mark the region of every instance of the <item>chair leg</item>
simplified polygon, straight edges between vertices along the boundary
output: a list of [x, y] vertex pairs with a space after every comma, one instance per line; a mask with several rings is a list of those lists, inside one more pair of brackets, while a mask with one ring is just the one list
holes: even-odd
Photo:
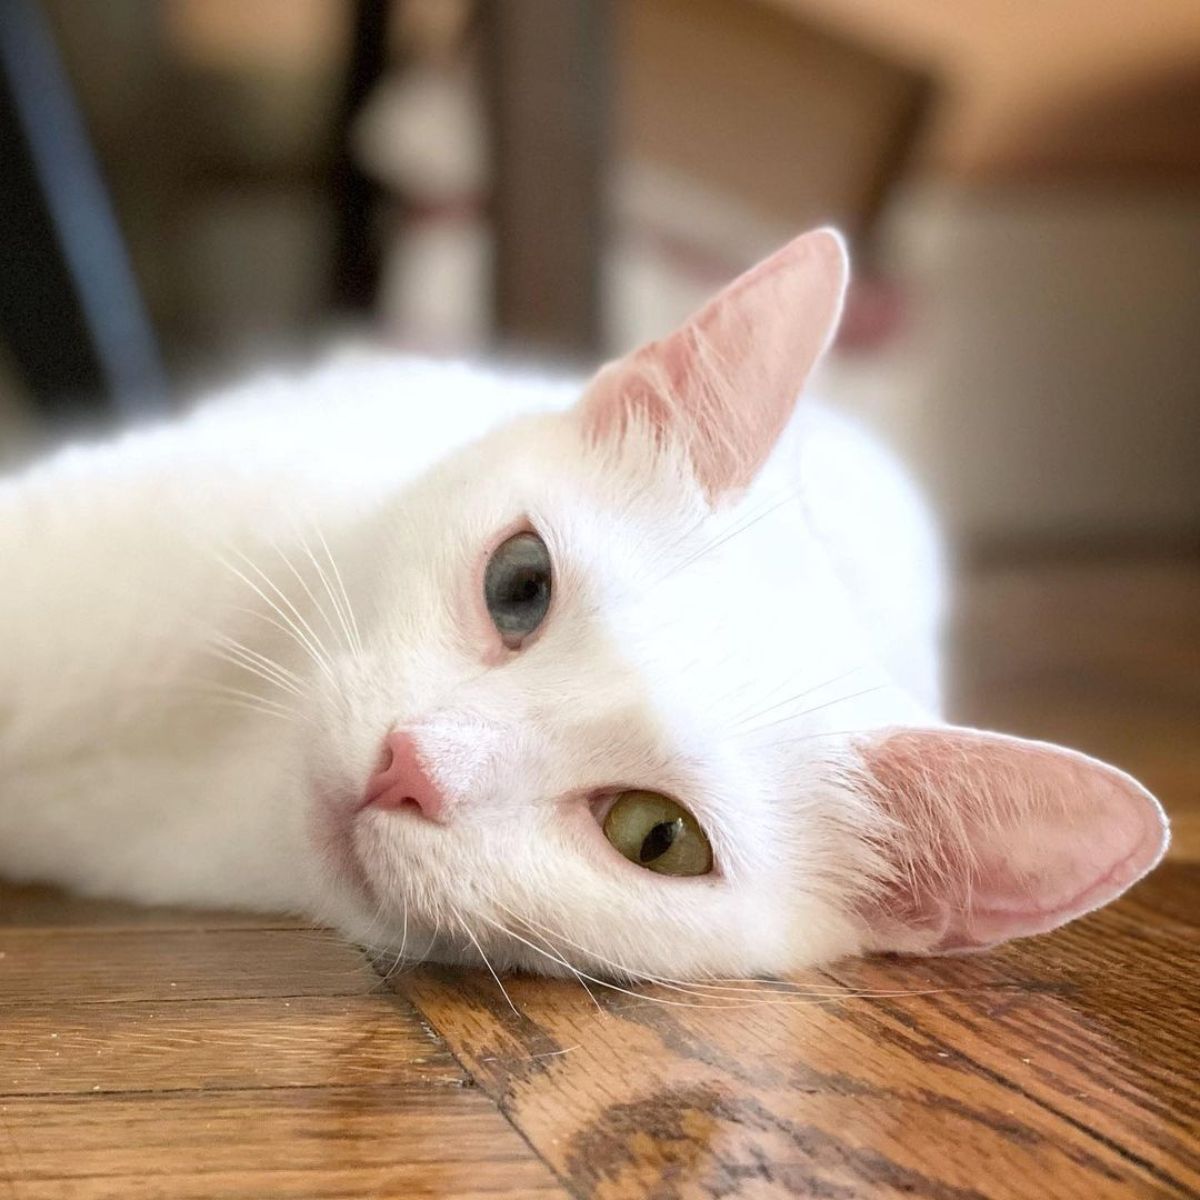
[[333, 168], [332, 185], [335, 228], [333, 302], [336, 309], [343, 312], [367, 312], [374, 306], [381, 272], [381, 249], [372, 222], [379, 189], [354, 161], [350, 146], [350, 130], [359, 110], [384, 75], [387, 59], [387, 23], [391, 6], [388, 0], [353, 0], [351, 48], [336, 131], [336, 156]]
[[0, 5], [0, 230], [0, 335], [38, 406], [47, 415], [66, 417], [108, 412], [129, 413], [161, 406], [167, 393], [163, 371], [112, 208], [48, 26], [35, 0], [4, 0]]
[[502, 345], [584, 355], [594, 354], [602, 345], [601, 270], [604, 223], [604, 158], [609, 102], [609, 16], [607, 0], [486, 0], [483, 10], [483, 49], [488, 77], [494, 177], [492, 204], [495, 237], [494, 294], [496, 331]]

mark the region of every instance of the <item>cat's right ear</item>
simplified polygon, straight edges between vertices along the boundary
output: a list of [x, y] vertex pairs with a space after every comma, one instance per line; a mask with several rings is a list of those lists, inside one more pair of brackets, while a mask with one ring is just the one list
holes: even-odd
[[1166, 851], [1170, 832], [1161, 806], [1139, 783], [1114, 767], [1062, 747], [960, 727], [886, 729], [859, 742], [867, 788], [892, 824], [879, 845], [896, 874], [861, 906], [872, 950], [941, 953], [983, 949], [1009, 939], [1047, 931], [1111, 901], [1152, 868]]
[[580, 406], [588, 434], [598, 440], [642, 433], [685, 449], [698, 480], [711, 503], [746, 487], [762, 466], [787, 422], [805, 382], [830, 343], [838, 325], [848, 278], [848, 260], [843, 240], [834, 230], [822, 229], [801, 236], [734, 281], [674, 333], [604, 367], [593, 381]]

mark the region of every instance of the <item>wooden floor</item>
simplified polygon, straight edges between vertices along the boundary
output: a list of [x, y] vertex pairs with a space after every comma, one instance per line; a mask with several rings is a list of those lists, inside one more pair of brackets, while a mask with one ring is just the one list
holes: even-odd
[[959, 640], [959, 716], [1074, 744], [1127, 766], [1161, 794], [1176, 823], [1171, 859], [1119, 904], [1054, 935], [975, 959], [855, 962], [804, 977], [805, 996], [753, 1004], [732, 993], [716, 1007], [692, 1007], [676, 992], [625, 994], [532, 979], [509, 980], [516, 1017], [489, 976], [420, 968], [384, 983], [355, 948], [293, 923], [127, 910], [32, 891], [0, 892], [0, 1199], [100, 1198], [533, 1197], [930, 1197], [936, 1199], [1200, 1196], [1200, 568], [1169, 564], [990, 568], [967, 586]]

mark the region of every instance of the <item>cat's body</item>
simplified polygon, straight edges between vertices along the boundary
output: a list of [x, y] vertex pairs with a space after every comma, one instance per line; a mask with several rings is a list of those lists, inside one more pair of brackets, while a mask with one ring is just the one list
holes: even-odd
[[[878, 731], [940, 729], [937, 647], [942, 587], [936, 535], [915, 489], [867, 433], [811, 402], [758, 434], [738, 415], [720, 439], [672, 445], [664, 433], [687, 407], [686, 387], [663, 411], [611, 420], [610, 374], [584, 387], [417, 360], [352, 356], [304, 377], [256, 382], [174, 424], [63, 453], [0, 486], [0, 875], [139, 900], [300, 911], [408, 953], [473, 958], [482, 947], [506, 965], [664, 975], [779, 970], [870, 947], [952, 948], [1052, 926], [1077, 911], [1096, 870], [1050, 863], [1066, 891], [1052, 903], [1029, 886], [1045, 831], [995, 873], [969, 837], [970, 814], [953, 814], [951, 837], [924, 810], [907, 838], [886, 795], [889, 779], [912, 780], [908, 743], [862, 741]], [[662, 878], [608, 853], [597, 821], [617, 788], [647, 788], [685, 802], [709, 833], [717, 867], [703, 879]], [[499, 645], [477, 598], [488, 552], [517, 527], [535, 530], [554, 558], [554, 604], [527, 646]], [[1103, 819], [1123, 829], [1100, 872], [1105, 898], [1154, 861], [1158, 809], [1120, 773], [1057, 750], [1054, 771], [1104, 771]], [[415, 752], [399, 810], [360, 802], [397, 728]], [[1007, 900], [971, 918], [971, 897], [994, 877], [1013, 878], [1036, 902], [1013, 925]], [[935, 916], [896, 876], [944, 875], [960, 856], [967, 872]], [[828, 336], [824, 317], [802, 365], [781, 382], [794, 393]], [[937, 777], [947, 753], [943, 736], [920, 771]], [[991, 811], [976, 822], [989, 840], [1008, 819]], [[977, 759], [1009, 740], [989, 739]]]

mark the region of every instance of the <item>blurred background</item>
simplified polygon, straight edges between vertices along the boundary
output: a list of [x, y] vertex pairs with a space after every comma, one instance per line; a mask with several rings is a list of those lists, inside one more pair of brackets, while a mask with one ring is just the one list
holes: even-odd
[[0, 461], [16, 462], [67, 423], [169, 407], [265, 356], [308, 357], [347, 333], [442, 354], [504, 352], [593, 361], [665, 331], [727, 279], [803, 228], [833, 220], [853, 239], [857, 278], [842, 338], [823, 376], [825, 393], [878, 426], [919, 471], [961, 547], [989, 553], [999, 546], [1197, 548], [1200, 508], [1200, 3], [1190, 0], [472, 0], [0, 0], [3, 76], [0, 92]]

